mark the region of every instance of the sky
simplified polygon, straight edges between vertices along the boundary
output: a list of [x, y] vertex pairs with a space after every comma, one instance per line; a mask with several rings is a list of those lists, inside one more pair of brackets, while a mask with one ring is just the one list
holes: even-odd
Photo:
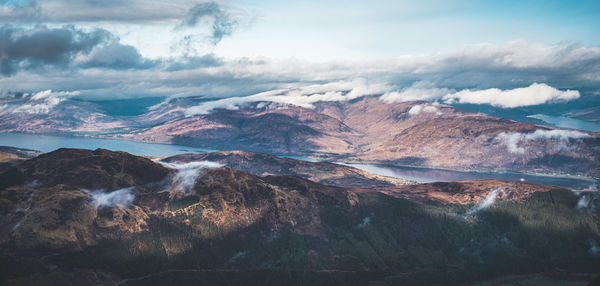
[[[582, 97], [600, 96], [600, 2], [596, 1], [255, 1], [117, 0], [0, 0], [0, 95], [7, 96], [22, 93], [35, 94], [49, 90], [74, 97], [105, 100], [126, 98], [199, 96], [213, 98], [249, 96], [254, 98], [229, 100], [224, 103], [252, 101], [275, 95], [297, 96], [303, 104], [309, 105], [316, 100], [345, 100], [350, 97], [381, 93], [383, 101], [425, 100], [455, 103], [487, 104], [504, 108], [572, 101]], [[290, 98], [279, 101], [296, 102]]]

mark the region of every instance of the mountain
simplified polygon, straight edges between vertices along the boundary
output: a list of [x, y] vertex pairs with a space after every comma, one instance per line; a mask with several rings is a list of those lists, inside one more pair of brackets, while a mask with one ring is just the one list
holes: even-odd
[[[14, 132], [63, 135], [86, 134], [93, 134], [108, 131], [125, 127], [131, 124], [119, 118], [107, 115], [99, 105], [88, 102], [73, 100], [62, 100], [54, 106], [44, 101], [37, 101], [31, 102], [24, 99], [16, 98], [12, 99], [1, 99], [0, 104], [4, 103], [7, 108], [0, 109], [0, 129], [3, 132]], [[27, 107], [27, 112], [17, 112], [18, 108], [22, 108]]]
[[41, 152], [33, 150], [18, 148], [6, 146], [0, 146], [0, 172], [13, 165], [19, 162], [35, 157], [41, 153]]
[[[11, 285], [53, 285], [60, 284], [89, 285], [192, 285], [305, 284], [328, 285], [412, 285], [462, 283], [500, 279], [510, 274], [512, 280], [561, 280], [566, 285], [579, 285], [594, 278], [600, 264], [597, 250], [600, 239], [600, 198], [597, 192], [575, 192], [560, 188], [523, 183], [488, 180], [370, 188], [346, 188], [323, 185], [300, 177], [285, 175], [257, 175], [206, 161], [209, 157], [243, 165], [238, 156], [258, 157], [276, 162], [264, 168], [287, 166], [282, 172], [301, 170], [302, 162], [245, 152], [215, 153], [196, 158], [184, 156], [159, 162], [125, 153], [102, 150], [60, 149], [14, 165], [0, 175], [0, 282]], [[438, 199], [443, 192], [454, 199]]]
[[162, 160], [166, 162], [178, 162], [183, 163], [197, 161], [210, 161], [224, 164], [234, 169], [248, 172], [259, 176], [278, 175], [287, 175], [296, 176], [322, 184], [340, 187], [353, 188], [364, 188], [387, 187], [391, 186], [411, 184], [416, 183], [412, 181], [382, 176], [366, 172], [352, 167], [326, 162], [313, 162], [297, 160], [291, 158], [279, 157], [272, 155], [247, 151], [220, 151], [200, 154], [183, 154], [170, 157]]
[[[316, 103], [314, 110], [291, 105], [263, 107], [259, 104], [250, 104], [239, 110], [218, 109], [208, 114], [189, 117], [176, 117], [156, 126], [137, 132], [122, 135], [123, 138], [145, 141], [155, 141], [224, 149], [240, 149], [279, 154], [289, 154], [315, 157], [320, 159], [350, 162], [364, 162], [395, 165], [477, 170], [506, 170], [549, 173], [580, 174], [596, 177], [600, 175], [600, 133], [563, 130], [500, 118], [458, 109], [451, 106], [421, 102], [385, 103], [375, 97], [367, 97], [353, 101]], [[179, 109], [175, 103], [164, 107], [160, 112]]]
[[102, 113], [103, 107], [95, 103], [67, 100], [58, 105], [47, 114], [32, 114], [14, 113], [8, 109], [0, 112], [0, 131], [69, 134], [204, 147], [221, 150], [239, 150], [310, 157], [328, 161], [372, 163], [389, 165], [485, 171], [513, 171], [535, 173], [577, 175], [600, 178], [600, 133], [563, 129], [510, 120], [456, 108], [450, 105], [422, 102], [385, 103], [378, 97], [365, 97], [349, 101], [315, 103], [313, 108], [264, 102], [247, 103], [234, 110], [218, 108], [207, 113], [186, 117], [185, 112], [189, 107], [207, 103], [193, 98], [174, 99], [165, 104], [159, 105], [145, 113], [128, 116], [113, 116]]

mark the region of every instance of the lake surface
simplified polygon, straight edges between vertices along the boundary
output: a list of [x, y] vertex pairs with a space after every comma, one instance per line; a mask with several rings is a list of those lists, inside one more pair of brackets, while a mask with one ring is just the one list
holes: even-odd
[[10, 146], [48, 152], [61, 148], [72, 148], [93, 149], [102, 148], [117, 151], [124, 151], [135, 155], [146, 156], [171, 156], [184, 153], [200, 153], [216, 151], [216, 150], [207, 149], [176, 145], [147, 143], [123, 140], [90, 138], [86, 137], [78, 137], [56, 136], [31, 134], [13, 133], [0, 133], [0, 146]]
[[533, 114], [526, 117], [538, 119], [544, 122], [557, 127], [567, 128], [583, 130], [596, 132], [600, 132], [600, 125], [595, 123], [573, 118], [562, 116], [551, 116], [543, 114]]
[[518, 181], [522, 181], [540, 184], [551, 185], [580, 189], [600, 183], [582, 179], [551, 176], [540, 176], [517, 173], [495, 172], [467, 172], [425, 168], [381, 166], [366, 164], [349, 164], [337, 163], [342, 165], [351, 166], [371, 173], [398, 178], [412, 180], [423, 183], [432, 182], [444, 182], [466, 180], [489, 179], [507, 180]]
[[[218, 150], [175, 145], [146, 143], [122, 140], [89, 138], [85, 137], [72, 137], [14, 133], [0, 133], [0, 146], [10, 146], [49, 152], [61, 148], [73, 148], [94, 149], [101, 148], [118, 151], [124, 151], [132, 154], [144, 156], [171, 156], [186, 153], [197, 153], [211, 152]], [[529, 182], [550, 185], [554, 185], [575, 188], [584, 188], [599, 183], [581, 179], [546, 176], [539, 176], [515, 173], [486, 172], [465, 172], [435, 169], [406, 167], [396, 167], [361, 164], [341, 164], [351, 166], [376, 174], [421, 182], [451, 181], [481, 179], [522, 180]], [[316, 162], [314, 159], [297, 156], [285, 156], [294, 159]]]

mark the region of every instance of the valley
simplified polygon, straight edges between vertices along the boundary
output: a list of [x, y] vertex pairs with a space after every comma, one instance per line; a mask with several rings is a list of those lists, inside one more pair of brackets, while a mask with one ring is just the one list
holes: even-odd
[[[68, 110], [53, 111], [48, 115], [30, 115], [28, 119], [16, 117], [6, 111], [0, 113], [0, 131], [78, 136], [188, 146], [203, 150], [243, 150], [281, 155], [300, 156], [325, 161], [406, 167], [436, 168], [460, 171], [497, 172], [583, 176], [597, 179], [600, 175], [600, 137], [599, 133], [549, 127], [514, 121], [458, 109], [448, 105], [417, 102], [386, 103], [375, 97], [366, 97], [350, 101], [316, 103], [314, 108], [259, 102], [242, 105], [233, 110], [217, 108], [206, 114], [186, 115], [186, 110], [207, 103], [188, 98], [173, 100], [141, 115], [129, 116], [110, 116], [88, 106], [73, 102], [62, 107], [77, 110], [84, 109], [94, 113], [84, 123], [79, 116], [70, 116]], [[60, 114], [60, 118], [52, 119]]]

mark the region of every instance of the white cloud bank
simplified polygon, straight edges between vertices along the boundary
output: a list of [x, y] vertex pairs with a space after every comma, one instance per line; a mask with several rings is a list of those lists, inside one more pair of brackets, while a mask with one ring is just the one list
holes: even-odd
[[128, 206], [132, 203], [135, 198], [133, 191], [133, 187], [116, 190], [111, 192], [106, 192], [103, 190], [82, 190], [90, 196], [94, 205], [99, 208], [108, 207], [118, 207], [123, 208]]
[[489, 104], [496, 107], [511, 108], [558, 102], [564, 102], [579, 98], [581, 94], [575, 90], [568, 90], [562, 91], [542, 83], [542, 84], [535, 83], [527, 87], [519, 88], [508, 90], [503, 90], [495, 88], [474, 91], [467, 89], [451, 94], [444, 95], [442, 99], [449, 104], [457, 103], [480, 104]]
[[[576, 99], [580, 97], [579, 91], [573, 90], [562, 91], [545, 84], [534, 83], [527, 87], [504, 90], [495, 88], [480, 90], [465, 89], [457, 92], [452, 89], [434, 87], [430, 82], [417, 82], [409, 87], [399, 91], [392, 91], [394, 86], [383, 83], [369, 83], [363, 79], [358, 79], [351, 81], [340, 81], [323, 84], [285, 89], [278, 89], [244, 97], [233, 97], [207, 102], [188, 108], [185, 112], [187, 117], [202, 114], [207, 114], [216, 109], [238, 110], [244, 105], [255, 102], [271, 102], [286, 105], [293, 105], [308, 108], [314, 108], [314, 104], [318, 102], [339, 101], [346, 101], [365, 96], [382, 94], [379, 99], [386, 103], [413, 101], [442, 101], [448, 104], [462, 103], [479, 104], [487, 104], [498, 107], [511, 108], [549, 103], [564, 102]], [[416, 115], [422, 111], [429, 112], [438, 112], [431, 107], [422, 106], [420, 110], [414, 110]], [[165, 104], [167, 101], [150, 108], [154, 109]]]
[[204, 169], [219, 168], [224, 166], [223, 164], [215, 162], [208, 161], [204, 161], [184, 163], [171, 163], [163, 162], [159, 161], [159, 163], [168, 168], [177, 170], [177, 173], [173, 177], [171, 183], [172, 189], [186, 193], [190, 193], [196, 182], [196, 180]]
[[479, 90], [474, 90], [466, 89], [458, 91], [446, 88], [439, 88], [434, 86], [428, 82], [416, 82], [411, 86], [400, 91], [396, 91], [388, 92], [381, 96], [381, 100], [387, 103], [413, 101], [435, 101], [439, 100], [445, 103], [450, 104], [460, 103], [465, 104], [487, 104], [498, 107], [507, 108], [511, 108], [560, 102], [564, 102], [580, 98], [580, 92], [576, 90], [560, 90], [543, 83], [534, 83], [526, 87], [504, 90], [494, 88]]
[[414, 101], [433, 101], [438, 100], [447, 95], [455, 92], [455, 90], [446, 88], [439, 88], [435, 87], [432, 83], [426, 81], [414, 82], [410, 87], [403, 89], [400, 91], [393, 91], [387, 92], [380, 97], [381, 100], [387, 103], [401, 102]]
[[572, 130], [547, 130], [539, 129], [531, 133], [507, 132], [509, 133], [503, 132], [497, 135], [495, 139], [507, 146], [508, 151], [512, 153], [525, 154], [525, 148], [519, 146], [519, 143], [523, 142], [539, 140], [548, 140], [550, 139], [557, 140], [565, 144], [572, 139], [582, 139], [590, 137], [590, 134]]
[[30, 96], [27, 94], [23, 95], [28, 99], [27, 103], [23, 104], [12, 110], [13, 113], [45, 114], [49, 113], [52, 109], [63, 101], [72, 96], [80, 95], [80, 93], [76, 91], [74, 92], [68, 92], [64, 91], [58, 92], [54, 92], [51, 90], [46, 90], [34, 94]]
[[420, 104], [412, 106], [408, 111], [409, 115], [413, 116], [423, 113], [421, 112], [430, 113], [434, 113], [437, 115], [441, 115], [442, 113], [437, 107], [439, 104], [436, 102], [432, 104]]
[[203, 103], [197, 106], [188, 108], [185, 112], [186, 116], [192, 116], [200, 114], [207, 114], [216, 109], [220, 109], [237, 110], [246, 104], [254, 102], [273, 102], [286, 105], [294, 105], [306, 108], [314, 108], [314, 103], [332, 101], [346, 101], [369, 95], [374, 95], [381, 94], [393, 88], [386, 84], [376, 83], [372, 84], [363, 79], [357, 79], [352, 81], [338, 81], [325, 84], [313, 85], [295, 88], [273, 90], [245, 97], [234, 97], [213, 101]]

